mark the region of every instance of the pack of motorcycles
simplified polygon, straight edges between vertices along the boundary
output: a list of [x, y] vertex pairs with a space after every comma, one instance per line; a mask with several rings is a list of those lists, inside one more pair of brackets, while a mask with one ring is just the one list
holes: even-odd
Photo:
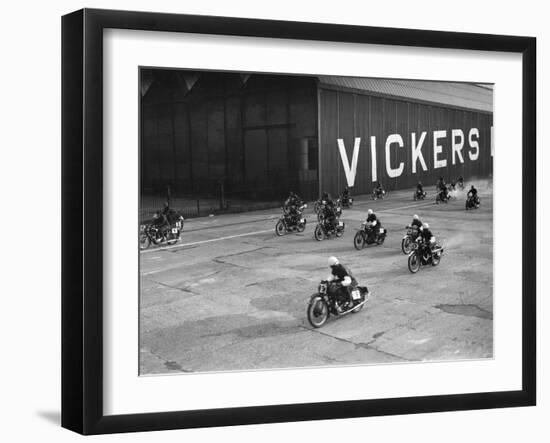
[[[311, 296], [307, 308], [307, 317], [310, 324], [316, 328], [323, 326], [331, 315], [338, 317], [361, 311], [371, 295], [366, 286], [353, 285], [349, 291], [349, 297], [342, 297], [341, 285], [337, 282], [324, 280], [319, 283], [317, 292]], [[422, 241], [421, 230], [408, 224], [406, 233], [402, 239], [401, 246], [402, 252], [408, 256], [408, 268], [411, 273], [419, 272], [421, 266], [437, 266], [440, 262], [444, 249], [437, 243], [429, 245]], [[319, 198], [314, 204], [314, 211], [317, 217], [317, 224], [314, 230], [314, 238], [318, 241], [333, 237], [342, 237], [346, 224], [340, 220], [343, 209], [350, 209], [353, 204], [353, 197], [340, 196], [329, 209], [329, 202]], [[183, 230], [184, 218], [177, 214], [171, 218], [169, 227], [160, 228], [155, 222], [140, 226], [140, 249], [148, 248], [151, 244], [158, 245], [165, 243], [169, 245], [174, 244], [179, 240]], [[276, 235], [280, 236], [292, 232], [304, 232], [307, 221], [302, 215], [308, 204], [302, 203], [294, 207], [283, 207], [283, 213], [277, 222], [275, 228]], [[383, 245], [388, 231], [379, 224], [372, 228], [367, 222], [363, 222], [353, 238], [354, 248], [361, 250], [367, 245]], [[447, 203], [456, 192], [453, 184], [445, 189], [438, 189], [436, 196], [436, 203]], [[466, 210], [479, 208], [479, 197], [467, 194]], [[416, 190], [413, 196], [414, 200], [425, 200], [427, 192]], [[386, 192], [373, 192], [373, 200], [386, 197]], [[458, 185], [463, 189], [463, 184]]]

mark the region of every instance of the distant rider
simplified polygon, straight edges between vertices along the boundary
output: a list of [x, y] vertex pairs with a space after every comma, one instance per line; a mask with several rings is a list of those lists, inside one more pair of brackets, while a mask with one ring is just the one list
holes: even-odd
[[471, 187], [469, 191], [468, 192], [468, 198], [472, 198], [475, 204], [479, 204], [478, 190], [473, 186], [475, 185], [471, 185]]
[[[353, 303], [351, 296], [351, 289], [357, 286], [357, 282], [349, 270], [340, 263], [337, 257], [331, 256], [328, 260], [328, 264], [331, 270], [331, 274], [326, 281], [339, 283], [337, 300], [344, 300], [349, 303], [350, 307]], [[340, 314], [342, 312], [342, 308], [337, 301], [336, 308]]]
[[417, 189], [416, 191], [418, 196], [423, 196], [424, 191], [423, 190], [423, 186], [421, 182], [419, 181], [417, 184]]
[[342, 203], [344, 204], [348, 204], [349, 202], [349, 191], [348, 187], [345, 187], [342, 194]]
[[437, 183], [436, 188], [437, 186], [438, 191], [443, 198], [447, 199], [448, 197], [448, 191], [447, 186], [442, 176], [440, 176]]
[[374, 191], [375, 191], [376, 196], [379, 197], [383, 195], [384, 194], [384, 190], [380, 182], [378, 181], [377, 180], [375, 187]]

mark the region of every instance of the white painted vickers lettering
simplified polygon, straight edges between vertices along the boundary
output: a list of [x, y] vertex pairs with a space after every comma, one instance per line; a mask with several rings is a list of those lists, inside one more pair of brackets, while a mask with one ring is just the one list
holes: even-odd
[[[450, 150], [447, 142], [447, 149], [443, 150], [447, 137], [447, 130], [437, 130], [433, 132], [433, 169], [447, 168], [447, 159], [444, 154], [450, 155], [451, 164], [464, 163], [464, 155], [465, 135], [463, 129], [452, 129], [450, 136]], [[385, 169], [388, 177], [393, 178], [400, 177], [408, 166], [404, 161], [399, 161], [395, 167], [397, 150], [406, 147], [403, 138], [400, 134], [390, 134], [385, 140]], [[350, 164], [343, 139], [336, 139], [348, 187], [354, 187], [361, 143], [361, 137], [355, 137], [352, 158]], [[416, 133], [411, 133], [411, 155], [410, 159], [411, 163], [410, 167], [413, 174], [417, 174], [417, 162], [424, 172], [428, 169], [422, 150], [428, 132], [423, 131], [418, 138]], [[479, 128], [471, 128], [468, 132], [468, 143], [469, 147], [468, 156], [470, 161], [478, 161], [480, 152], [479, 141]], [[377, 153], [376, 136], [370, 136], [370, 145], [371, 181], [378, 182]], [[491, 139], [491, 156], [493, 153], [493, 145]]]

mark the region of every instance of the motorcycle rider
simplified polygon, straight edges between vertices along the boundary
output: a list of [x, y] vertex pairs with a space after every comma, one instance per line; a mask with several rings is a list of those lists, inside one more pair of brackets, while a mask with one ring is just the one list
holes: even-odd
[[458, 178], [457, 183], [460, 189], [463, 189], [464, 187], [464, 179], [462, 175], [461, 174]]
[[369, 237], [374, 236], [375, 234], [375, 228], [380, 228], [381, 224], [375, 213], [374, 213], [372, 209], [368, 209], [367, 213], [366, 224], [367, 228], [369, 228], [369, 232], [368, 233]]
[[478, 192], [474, 185], [471, 185], [471, 187], [468, 193], [468, 197], [472, 197], [477, 204], [478, 202]]
[[420, 239], [424, 248], [429, 248], [430, 252], [432, 250], [436, 243], [436, 241], [435, 237], [429, 228], [429, 224], [427, 223], [423, 223], [422, 228]]
[[161, 212], [165, 217], [168, 224], [171, 225], [175, 223], [177, 219], [177, 215], [176, 211], [171, 208], [168, 201], [166, 201]]
[[349, 191], [348, 187], [345, 187], [342, 194], [342, 203], [344, 204], [348, 204], [349, 202]]
[[380, 182], [378, 181], [377, 181], [375, 186], [374, 191], [377, 197], [383, 196], [384, 190]]
[[448, 199], [448, 191], [447, 186], [442, 176], [440, 176], [436, 185], [438, 191], [441, 196], [441, 200], [446, 199]]
[[344, 300], [348, 303], [350, 307], [353, 305], [353, 301], [351, 297], [351, 289], [357, 286], [357, 282], [349, 270], [340, 263], [337, 257], [331, 256], [328, 260], [328, 264], [331, 270], [331, 274], [326, 281], [339, 283], [337, 301], [335, 305], [338, 312], [341, 313], [343, 312], [342, 308], [338, 302], [338, 299]]
[[287, 199], [284, 204], [284, 209], [287, 211], [290, 218], [291, 224], [296, 224], [301, 214], [298, 209], [301, 204], [301, 199], [297, 195], [297, 194], [291, 191]]
[[336, 226], [336, 206], [334, 202], [330, 197], [330, 195], [325, 191], [322, 196], [323, 209], [322, 209], [325, 221], [328, 225], [331, 230], [334, 230]]
[[416, 227], [419, 232], [422, 231], [423, 227], [423, 223], [422, 222], [417, 214], [413, 214], [413, 219], [411, 223], [411, 227]]
[[170, 224], [164, 210], [157, 210], [154, 216], [153, 215], [153, 220], [152, 224], [158, 229], [160, 234], [164, 237], [169, 229], [170, 229]]
[[419, 197], [423, 196], [424, 192], [423, 190], [423, 186], [420, 180], [419, 182], [418, 180], [416, 192]]

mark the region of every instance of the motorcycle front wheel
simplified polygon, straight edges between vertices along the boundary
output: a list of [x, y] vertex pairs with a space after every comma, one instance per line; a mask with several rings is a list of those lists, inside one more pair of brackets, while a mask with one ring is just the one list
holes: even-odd
[[139, 242], [140, 248], [141, 250], [146, 249], [150, 246], [151, 242], [149, 237], [147, 234], [143, 233], [141, 233], [139, 237]]
[[309, 323], [315, 328], [319, 328], [325, 324], [328, 319], [329, 315], [329, 311], [328, 306], [324, 299], [319, 296], [314, 296], [310, 301], [307, 308], [307, 315]]
[[410, 272], [412, 273], [416, 273], [419, 271], [420, 267], [420, 258], [418, 254], [417, 253], [413, 253], [409, 255], [408, 260], [408, 267]]
[[354, 245], [355, 249], [360, 250], [364, 248], [365, 243], [365, 239], [363, 233], [360, 231], [359, 231], [355, 234], [354, 241]]
[[411, 250], [411, 241], [410, 237], [407, 237], [402, 239], [401, 247], [404, 254], [409, 254]]
[[297, 226], [297, 231], [300, 233], [304, 231], [306, 226], [306, 224], [304, 223], [299, 222]]
[[321, 226], [317, 225], [314, 232], [314, 236], [317, 241], [319, 241], [323, 240], [324, 235]]
[[285, 228], [284, 224], [282, 220], [279, 220], [276, 225], [275, 228], [276, 235], [281, 236], [285, 233]]
[[435, 253], [437, 254], [433, 254], [432, 259], [432, 266], [437, 266], [440, 262], [441, 257], [439, 253]]

